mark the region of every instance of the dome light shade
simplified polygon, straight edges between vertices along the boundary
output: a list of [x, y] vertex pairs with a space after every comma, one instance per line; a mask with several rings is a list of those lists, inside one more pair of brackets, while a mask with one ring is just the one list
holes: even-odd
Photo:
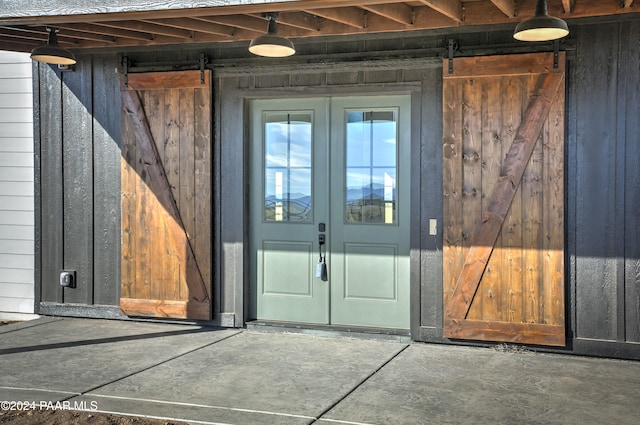
[[274, 13], [267, 14], [268, 24], [267, 34], [258, 37], [252, 40], [249, 46], [248, 50], [255, 55], [266, 57], [286, 57], [295, 54], [295, 49], [293, 43], [288, 39], [277, 34], [276, 20], [278, 16]]
[[62, 65], [72, 65], [76, 63], [75, 56], [69, 50], [59, 47], [56, 34], [58, 30], [51, 28], [46, 28], [49, 33], [48, 37], [48, 41], [46, 45], [34, 48], [31, 53], [31, 59], [44, 63]]
[[521, 41], [549, 41], [558, 39], [564, 37], [570, 33], [566, 22], [560, 18], [552, 17], [547, 14], [547, 5], [546, 0], [538, 0], [536, 8], [536, 13], [534, 17], [520, 23], [516, 27], [514, 34], [514, 38]]

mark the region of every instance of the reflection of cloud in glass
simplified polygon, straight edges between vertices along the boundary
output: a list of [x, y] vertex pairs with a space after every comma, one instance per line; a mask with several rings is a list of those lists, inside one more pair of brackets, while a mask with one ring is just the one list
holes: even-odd
[[347, 157], [347, 166], [395, 166], [396, 158], [397, 132], [396, 122], [392, 121], [373, 122], [369, 121], [360, 121], [347, 123], [346, 133], [347, 141], [346, 153]]
[[290, 124], [284, 123], [267, 123], [265, 131], [265, 157], [267, 166], [294, 167], [308, 167], [311, 163], [311, 123], [294, 123]]

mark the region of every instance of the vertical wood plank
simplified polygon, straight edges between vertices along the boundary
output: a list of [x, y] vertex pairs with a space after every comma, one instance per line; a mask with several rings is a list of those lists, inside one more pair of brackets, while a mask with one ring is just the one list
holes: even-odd
[[617, 340], [617, 288], [615, 238], [615, 201], [616, 141], [618, 137], [615, 119], [611, 119], [611, 112], [617, 109], [617, 92], [610, 89], [617, 86], [617, 61], [615, 57], [619, 51], [619, 33], [605, 26], [592, 25], [579, 28], [577, 35], [575, 74], [576, 114], [578, 121], [576, 129], [576, 195], [575, 216], [577, 229], [576, 234], [576, 337], [594, 339]]
[[462, 195], [462, 155], [463, 151], [462, 140], [462, 89], [456, 80], [444, 80], [443, 85], [444, 98], [443, 103], [443, 293], [444, 305], [446, 305], [454, 289], [457, 277], [461, 270], [463, 260], [462, 249], [463, 244], [461, 199]]
[[213, 235], [212, 228], [211, 200], [212, 184], [211, 126], [212, 118], [210, 86], [194, 91], [194, 184], [196, 193], [194, 207], [194, 225], [197, 230], [194, 236], [194, 248], [197, 253], [199, 268], [210, 298], [212, 298], [211, 258], [212, 254], [211, 247]]
[[119, 145], [121, 139], [121, 108], [119, 94], [119, 77], [113, 71], [118, 55], [93, 55], [93, 104], [94, 108], [93, 121], [94, 155], [94, 222], [93, 226], [94, 264], [94, 303], [100, 305], [118, 305], [118, 292], [122, 263], [119, 259], [121, 250], [119, 232], [122, 227], [120, 222], [122, 214], [120, 210], [121, 159], [122, 155]]
[[[502, 320], [509, 322], [520, 322], [522, 318], [522, 225], [521, 221], [522, 213], [522, 193], [521, 186], [519, 186], [514, 197], [502, 227], [501, 233], [496, 244], [501, 256], [501, 275], [500, 290], [502, 294], [501, 306]], [[503, 144], [502, 148], [503, 152], [508, 152], [514, 140], [516, 132], [522, 121], [522, 114], [528, 103], [529, 99], [527, 90], [523, 85], [523, 77], [515, 76], [504, 79], [503, 85], [502, 104], [503, 129], [506, 131], [502, 139]]]
[[[179, 118], [179, 155], [178, 159], [179, 163], [179, 197], [178, 202], [181, 216], [185, 230], [192, 243], [197, 233], [195, 225], [195, 201], [194, 196], [196, 192], [195, 181], [195, 145], [194, 134], [195, 130], [194, 113], [194, 89], [180, 89]], [[199, 257], [197, 250], [194, 249], [195, 257]]]
[[[180, 182], [181, 177], [180, 166], [180, 156], [182, 145], [180, 137], [180, 118], [181, 90], [176, 88], [157, 90], [158, 93], [163, 92], [163, 102], [164, 113], [162, 122], [158, 124], [158, 129], [161, 125], [164, 131], [162, 136], [154, 138], [157, 144], [157, 150], [162, 156], [161, 160], [174, 198], [178, 209], [182, 215], [180, 203], [181, 199], [180, 195], [181, 191]], [[180, 267], [181, 261], [173, 261], [171, 257], [186, 258], [182, 251], [187, 248], [183, 246], [175, 246], [171, 241], [171, 235], [178, 229], [173, 230], [169, 227], [175, 227], [176, 223], [166, 214], [163, 218], [163, 232], [167, 249], [162, 259], [163, 278], [157, 284], [161, 292], [158, 299], [185, 299], [188, 295], [186, 272], [186, 268]]]
[[177, 199], [184, 229], [193, 249], [194, 256], [187, 260], [196, 262], [191, 266], [186, 268], [184, 272], [191, 271], [194, 275], [184, 275], [184, 282], [180, 287], [187, 290], [187, 281], [194, 281], [201, 278], [197, 262], [200, 256], [194, 243], [194, 238], [197, 233], [194, 220], [195, 208], [194, 202], [195, 190], [194, 131], [194, 89], [180, 89], [178, 96], [180, 100], [178, 111], [179, 149], [179, 155], [177, 159], [179, 174], [179, 199]]
[[[490, 82], [472, 79], [465, 79], [461, 81], [463, 98], [463, 119], [462, 140], [463, 152], [462, 165], [463, 187], [461, 200], [463, 249], [460, 255], [465, 259], [471, 245], [475, 239], [477, 230], [482, 220], [482, 169], [481, 165], [482, 151], [482, 86]], [[482, 312], [482, 297], [475, 297], [468, 314], [468, 319], [480, 319]]]
[[178, 204], [178, 208], [181, 208], [180, 203], [180, 152], [181, 145], [180, 140], [180, 89], [168, 89], [164, 91], [164, 106], [165, 110], [164, 117], [164, 138], [155, 138], [156, 142], [164, 141], [164, 146], [158, 146], [158, 152], [164, 153], [162, 160], [163, 164], [174, 198]]
[[135, 292], [136, 268], [136, 255], [134, 238], [136, 233], [136, 227], [135, 214], [137, 202], [136, 189], [136, 176], [135, 172], [136, 156], [135, 135], [129, 121], [126, 117], [124, 112], [122, 112], [122, 137], [121, 160], [121, 272], [121, 297], [126, 298], [132, 297]]
[[626, 79], [624, 111], [624, 115], [619, 118], [624, 122], [625, 164], [625, 172], [624, 211], [624, 227], [625, 279], [624, 287], [625, 319], [625, 341], [640, 343], [640, 218], [640, 189], [640, 168], [638, 164], [640, 157], [640, 143], [637, 142], [640, 136], [640, 79], [636, 77], [640, 74], [640, 27], [631, 23], [625, 23], [621, 32], [622, 39], [627, 41], [627, 54], [620, 56], [621, 66], [620, 74]]
[[64, 303], [93, 304], [93, 268], [94, 258], [92, 237], [93, 233], [93, 143], [92, 120], [93, 106], [91, 60], [87, 60], [80, 60], [76, 66], [77, 72], [61, 74], [63, 82], [62, 98], [63, 166], [63, 196], [64, 208], [63, 212], [64, 228], [64, 269], [76, 270], [76, 288], [64, 288]]
[[42, 208], [40, 217], [42, 229], [41, 256], [41, 302], [63, 302], [63, 291], [58, 282], [59, 273], [63, 266], [63, 254], [64, 250], [63, 235], [63, 222], [61, 218], [63, 213], [62, 142], [62, 111], [59, 106], [62, 98], [62, 84], [59, 76], [53, 67], [39, 63], [37, 65], [42, 86], [39, 109], [40, 116], [41, 192], [41, 202]]
[[544, 145], [545, 151], [544, 159], [543, 182], [545, 197], [543, 201], [543, 223], [545, 236], [543, 240], [543, 251], [546, 257], [544, 265], [543, 292], [543, 324], [564, 325], [564, 181], [564, 131], [565, 127], [564, 114], [564, 81], [556, 99], [550, 111], [545, 130], [547, 138]]
[[[442, 204], [443, 200], [442, 193], [443, 184], [442, 163], [442, 139], [443, 107], [442, 70], [438, 68], [421, 68], [421, 93], [415, 96], [419, 99], [411, 111], [421, 111], [420, 127], [411, 132], [416, 135], [421, 137], [411, 137], [418, 146], [411, 152], [420, 152], [419, 157], [413, 159], [419, 161], [419, 167], [412, 162], [412, 181], [420, 182], [420, 197], [411, 197], [419, 202], [416, 213], [412, 209], [412, 217], [420, 216], [419, 231], [412, 231], [412, 236], [420, 235], [420, 258], [419, 275], [416, 279], [420, 282], [420, 287], [414, 288], [417, 293], [412, 293], [412, 299], [420, 303], [420, 308], [411, 312], [420, 315], [420, 325], [431, 329], [442, 328], [442, 304], [434, 300], [442, 300], [442, 274], [443, 270], [442, 245], [442, 230], [436, 235], [429, 235], [429, 219], [436, 218], [443, 229]], [[412, 325], [412, 332], [420, 334], [420, 327]], [[414, 339], [423, 339], [415, 334]]]
[[[541, 323], [540, 311], [541, 307], [541, 294], [544, 294], [544, 288], [540, 288], [542, 281], [543, 253], [542, 223], [544, 222], [542, 210], [544, 189], [542, 181], [543, 177], [544, 145], [548, 145], [548, 120], [543, 130], [542, 136], [534, 148], [531, 158], [525, 171], [521, 185], [522, 189], [522, 203], [526, 206], [522, 211], [522, 218], [523, 278], [523, 323]], [[526, 83], [528, 93], [535, 84], [535, 77], [531, 75]]]
[[[488, 201], [501, 172], [503, 156], [503, 128], [502, 109], [496, 106], [501, 104], [503, 79], [498, 77], [494, 83], [488, 82], [483, 83], [482, 118], [484, 125], [482, 149], [482, 210], [485, 211], [488, 207]], [[490, 256], [479, 290], [483, 300], [482, 320], [500, 320], [501, 297], [500, 292], [500, 278], [502, 255], [495, 252]]]

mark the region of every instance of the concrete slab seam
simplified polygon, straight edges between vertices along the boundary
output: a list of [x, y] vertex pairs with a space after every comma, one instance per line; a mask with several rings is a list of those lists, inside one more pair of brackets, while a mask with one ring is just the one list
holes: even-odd
[[[160, 400], [152, 399], [136, 398], [117, 396], [94, 394], [82, 394], [88, 397], [105, 398], [119, 400], [127, 400], [178, 406], [211, 409], [230, 411], [248, 413], [255, 413], [268, 415], [315, 420], [316, 418], [312, 416], [301, 415], [252, 409], [228, 407], [184, 402], [180, 402]], [[189, 421], [188, 419], [173, 418], [174, 420]]]
[[[143, 368], [105, 383], [95, 386], [84, 391], [78, 394], [77, 396], [85, 395], [90, 392], [122, 380], [133, 376], [151, 369], [169, 362], [205, 348], [226, 340], [239, 334], [243, 331], [239, 331], [220, 339], [204, 345], [195, 348], [162, 361]], [[69, 400], [76, 396], [74, 395], [62, 401]]]
[[37, 392], [57, 393], [60, 394], [70, 394], [72, 399], [72, 397], [82, 395], [79, 393], [66, 391], [56, 390], [45, 389], [35, 388], [11, 387], [5, 386], [0, 386], [0, 390], [24, 391]]
[[371, 373], [354, 386], [352, 389], [333, 403], [316, 417], [315, 419], [310, 425], [316, 424], [319, 420], [325, 420], [321, 418], [328, 413], [345, 399], [359, 388], [366, 382], [374, 376], [388, 364], [398, 357], [402, 353], [411, 345], [407, 344], [397, 352]]
[[323, 422], [328, 422], [340, 424], [351, 425], [376, 425], [371, 423], [357, 422], [349, 421], [333, 419], [329, 419], [323, 418], [324, 419], [319, 419]]

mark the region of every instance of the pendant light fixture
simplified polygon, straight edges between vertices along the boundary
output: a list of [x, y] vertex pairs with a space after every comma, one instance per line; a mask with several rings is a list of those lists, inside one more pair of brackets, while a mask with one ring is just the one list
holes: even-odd
[[72, 52], [58, 46], [57, 38], [56, 34], [59, 30], [47, 27], [48, 34], [48, 41], [46, 45], [34, 48], [31, 53], [31, 59], [44, 63], [62, 65], [72, 65], [76, 63], [76, 60]]
[[538, 0], [537, 3], [535, 16], [518, 24], [513, 35], [515, 39], [522, 41], [549, 41], [558, 39], [564, 37], [570, 33], [566, 22], [560, 18], [552, 17], [547, 14], [547, 5], [546, 0]]
[[263, 35], [252, 40], [249, 46], [248, 50], [255, 55], [266, 57], [285, 57], [293, 55], [295, 52], [294, 44], [288, 39], [277, 34], [277, 28], [276, 23], [277, 17], [277, 13], [267, 13], [268, 25], [267, 34]]

